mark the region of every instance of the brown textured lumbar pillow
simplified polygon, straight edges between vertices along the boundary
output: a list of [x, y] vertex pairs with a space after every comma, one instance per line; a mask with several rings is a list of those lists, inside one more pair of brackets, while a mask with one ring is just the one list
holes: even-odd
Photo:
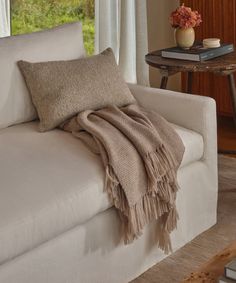
[[115, 60], [112, 50], [109, 48], [99, 55], [68, 61], [58, 61], [34, 63], [19, 60], [18, 64], [22, 72], [29, 90], [31, 94], [33, 102], [37, 110], [40, 121], [40, 131], [46, 131], [55, 128], [61, 123], [79, 112], [89, 109], [96, 110], [111, 105], [122, 106], [130, 104], [135, 101], [127, 85], [123, 79]]

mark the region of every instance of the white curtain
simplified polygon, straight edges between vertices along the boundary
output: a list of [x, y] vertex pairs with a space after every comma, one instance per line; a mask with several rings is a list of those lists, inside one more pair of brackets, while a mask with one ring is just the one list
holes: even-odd
[[0, 0], [0, 37], [10, 36], [10, 0]]
[[95, 27], [96, 31], [95, 40], [95, 49], [97, 54], [108, 47], [112, 48], [115, 54], [116, 58], [124, 77], [127, 82], [136, 83], [144, 85], [149, 85], [148, 67], [145, 61], [145, 55], [148, 51], [147, 32], [147, 15], [146, 0], [95, 0]]

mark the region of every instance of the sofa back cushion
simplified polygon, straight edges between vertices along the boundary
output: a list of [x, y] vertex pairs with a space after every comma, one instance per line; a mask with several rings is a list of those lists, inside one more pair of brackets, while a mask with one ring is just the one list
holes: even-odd
[[33, 62], [63, 60], [71, 60], [86, 56], [83, 43], [82, 27], [80, 23], [76, 22], [51, 29], [39, 32], [28, 34], [9, 37], [0, 39], [0, 129], [16, 124], [33, 120], [37, 117], [35, 109], [33, 105], [22, 75], [17, 65], [17, 61], [21, 60], [25, 60]]

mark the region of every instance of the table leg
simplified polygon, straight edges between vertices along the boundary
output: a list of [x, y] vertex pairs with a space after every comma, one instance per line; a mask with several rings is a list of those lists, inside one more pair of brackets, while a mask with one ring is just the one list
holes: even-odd
[[162, 89], [166, 89], [168, 81], [168, 76], [162, 76], [160, 88]]
[[232, 104], [233, 110], [233, 116], [235, 125], [236, 127], [236, 89], [234, 75], [233, 73], [232, 73], [228, 75], [229, 84], [230, 88], [230, 92]]
[[[231, 74], [227, 75], [230, 89], [230, 94], [232, 103], [233, 111], [233, 116], [235, 125], [236, 127], [236, 89], [234, 75], [232, 72]], [[222, 149], [218, 149], [218, 153], [225, 154], [236, 154], [236, 150], [232, 149], [227, 150]]]
[[188, 76], [187, 81], [187, 93], [190, 93], [191, 95], [192, 91], [192, 86], [193, 76], [193, 72], [188, 72], [187, 78]]

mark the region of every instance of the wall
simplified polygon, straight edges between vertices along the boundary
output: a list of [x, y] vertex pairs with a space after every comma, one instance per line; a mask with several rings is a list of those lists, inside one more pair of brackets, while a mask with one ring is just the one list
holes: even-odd
[[[155, 50], [172, 46], [174, 45], [174, 32], [173, 28], [169, 25], [169, 16], [172, 11], [179, 5], [179, 0], [147, 0], [148, 27], [149, 48], [149, 52]], [[156, 87], [160, 87], [160, 75], [158, 70], [154, 68], [150, 67], [150, 82], [151, 86]], [[181, 84], [180, 75], [179, 74], [172, 76], [169, 80], [168, 85], [168, 89], [175, 90], [181, 90]]]
[[[199, 42], [205, 38], [220, 38], [221, 42], [232, 43], [236, 46], [236, 0], [230, 0], [185, 0], [186, 7], [187, 5], [198, 11], [202, 16], [202, 21], [200, 27], [195, 28], [196, 38]], [[206, 96], [210, 96], [216, 100], [218, 114], [225, 116], [232, 116], [233, 112], [228, 81], [226, 76], [218, 76], [208, 72], [204, 73], [193, 73], [193, 80], [192, 91], [195, 93]]]

